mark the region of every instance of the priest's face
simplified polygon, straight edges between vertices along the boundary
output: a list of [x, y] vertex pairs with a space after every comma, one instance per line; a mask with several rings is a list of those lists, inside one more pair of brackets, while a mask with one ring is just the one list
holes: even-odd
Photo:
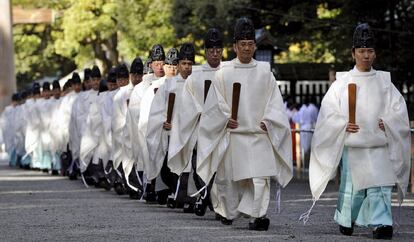
[[149, 65], [151, 65], [151, 69], [153, 70], [155, 76], [157, 77], [161, 77], [165, 75], [164, 68], [163, 70], [164, 62], [165, 61], [154, 61]]
[[84, 85], [84, 89], [86, 90], [90, 90], [91, 88], [91, 79], [87, 79], [89, 80], [84, 80], [83, 85]]
[[77, 93], [79, 93], [82, 89], [82, 85], [79, 83], [74, 83], [72, 86], [73, 90]]
[[43, 90], [41, 94], [41, 97], [45, 99], [49, 99], [51, 95], [51, 91], [49, 90]]
[[256, 49], [256, 45], [254, 40], [240, 40], [233, 44], [233, 46], [235, 51], [237, 55], [237, 57], [240, 61], [240, 62], [245, 64], [250, 63], [251, 59], [252, 59]]
[[100, 79], [99, 77], [95, 77], [91, 79], [90, 84], [91, 88], [96, 91], [100, 90], [99, 89]]
[[219, 66], [222, 58], [223, 50], [222, 48], [209, 48], [205, 50], [206, 54], [206, 58], [209, 65], [213, 68], [215, 68]]
[[118, 87], [120, 87], [128, 85], [129, 81], [129, 78], [122, 77], [124, 78], [117, 78], [116, 80]]
[[61, 93], [60, 89], [54, 88], [53, 91], [53, 95], [55, 99], [59, 99], [61, 95]]
[[177, 75], [177, 67], [178, 66], [174, 65], [165, 64], [164, 67], [164, 71], [166, 76], [168, 77], [172, 77], [176, 75]]
[[142, 74], [134, 73], [130, 73], [130, 78], [131, 82], [134, 86], [140, 83], [142, 80], [143, 75]]
[[370, 71], [374, 61], [376, 57], [376, 54], [374, 48], [356, 48], [352, 50], [352, 55], [355, 60], [356, 66], [358, 70], [364, 72], [368, 72]]
[[117, 89], [118, 87], [117, 83], [115, 82], [108, 82], [107, 85], [109, 91], [112, 91]]
[[181, 75], [184, 78], [182, 79], [187, 79], [188, 76], [191, 75], [192, 71], [192, 68], [193, 62], [189, 60], [180, 60], [179, 63], [178, 67], [178, 71]]

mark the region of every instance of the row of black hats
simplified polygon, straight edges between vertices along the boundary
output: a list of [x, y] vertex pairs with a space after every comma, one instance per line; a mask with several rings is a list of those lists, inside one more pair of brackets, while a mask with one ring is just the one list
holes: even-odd
[[111, 67], [108, 73], [107, 82], [115, 83], [117, 78], [129, 78], [129, 74], [137, 74], [142, 75], [144, 70], [144, 65], [141, 59], [142, 58], [136, 57], [133, 61], [129, 72], [128, 67], [127, 68], [126, 64], [121, 64], [116, 67]]
[[[353, 44], [352, 48], [375, 48], [375, 41], [374, 34], [370, 26], [366, 23], [362, 23], [357, 26], [354, 31], [353, 38]], [[252, 21], [249, 18], [244, 17], [237, 19], [234, 29], [234, 36], [233, 38], [234, 42], [241, 40], [255, 40], [255, 29]], [[205, 48], [219, 47], [222, 46], [221, 33], [216, 29], [209, 29], [207, 32], [204, 40], [205, 44]]]
[[172, 65], [178, 65], [178, 61], [181, 60], [189, 60], [193, 62], [194, 64], [195, 60], [195, 49], [193, 44], [191, 43], [183, 43], [181, 46], [179, 52], [176, 48], [172, 48], [168, 50], [166, 57], [164, 51], [164, 50], [162, 46], [158, 44], [153, 46], [150, 57], [152, 61], [165, 61], [165, 64]]
[[42, 90], [49, 90], [50, 92], [51, 88], [51, 86], [53, 90], [59, 89], [60, 91], [60, 84], [58, 80], [54, 80], [51, 85], [50, 83], [46, 81], [47, 82], [43, 82], [42, 86]]
[[25, 99], [27, 97], [27, 93], [24, 89], [23, 91], [15, 93], [12, 94], [12, 101], [17, 102], [18, 102]]
[[[193, 62], [195, 61], [195, 52], [194, 45], [190, 43], [183, 43], [179, 51], [175, 48], [171, 48], [166, 55], [162, 46], [158, 44], [154, 45], [151, 50], [147, 62], [158, 61], [165, 61], [166, 64], [177, 65], [179, 60], [187, 59]], [[358, 25], [354, 31], [352, 48], [375, 48], [375, 41], [373, 31], [367, 23], [363, 23]], [[237, 19], [235, 26], [233, 39], [235, 42], [239, 40], [255, 40], [255, 29], [252, 21], [245, 17]], [[210, 28], [204, 37], [204, 44], [205, 48], [223, 48], [223, 41], [222, 36], [219, 30], [215, 28]], [[116, 78], [129, 78], [129, 73], [128, 68], [124, 63], [115, 68], [111, 68], [108, 74], [108, 82], [116, 82]], [[86, 68], [84, 70], [85, 81], [91, 78], [101, 78], [101, 73], [98, 67], [95, 64], [92, 69]], [[130, 72], [132, 73], [143, 74], [144, 69], [144, 65], [141, 59], [137, 56], [132, 63]], [[81, 83], [80, 75], [74, 71], [69, 83]], [[35, 84], [32, 89], [33, 93], [40, 93], [40, 85], [36, 83]], [[43, 90], [50, 90], [50, 84], [46, 81], [43, 85]], [[59, 82], [55, 81], [53, 84], [53, 88], [60, 88]]]
[[31, 89], [30, 92], [34, 94], [40, 94], [40, 90], [46, 90], [51, 91], [51, 85], [53, 89], [53, 90], [58, 89], [60, 90], [60, 84], [58, 80], [54, 80], [52, 83], [52, 86], [50, 83], [46, 81], [47, 82], [43, 82], [42, 86], [42, 88], [38, 82], [37, 84], [37, 82], [33, 84]]

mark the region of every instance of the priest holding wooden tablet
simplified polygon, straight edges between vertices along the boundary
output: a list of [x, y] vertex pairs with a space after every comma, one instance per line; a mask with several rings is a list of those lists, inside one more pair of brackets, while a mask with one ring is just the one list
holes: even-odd
[[392, 83], [389, 72], [379, 71], [371, 68], [376, 57], [373, 32], [368, 24], [361, 24], [356, 27], [353, 38], [352, 54], [356, 66], [350, 71], [337, 73], [337, 79], [332, 85], [323, 99], [312, 142], [309, 174], [311, 191], [316, 202], [325, 189], [328, 182], [336, 174], [336, 170], [339, 166], [341, 170], [341, 180], [337, 207], [335, 212], [334, 219], [339, 225], [340, 232], [345, 235], [351, 236], [355, 225], [372, 228], [374, 239], [391, 239], [393, 232], [393, 223], [391, 211], [391, 194], [394, 184], [398, 189], [398, 197], [401, 204], [408, 186], [410, 167], [410, 130], [407, 109], [404, 99]]
[[221, 222], [226, 225], [232, 224], [232, 220], [243, 214], [250, 217], [249, 230], [268, 230], [269, 220], [266, 216], [270, 198], [270, 179], [276, 179], [281, 186], [285, 186], [292, 179], [291, 141], [289, 121], [283, 105], [283, 101], [278, 86], [268, 63], [254, 60], [253, 56], [256, 48], [254, 27], [252, 21], [246, 18], [239, 18], [235, 25], [233, 47], [238, 57], [228, 62], [224, 62], [216, 74], [208, 93], [200, 120], [197, 150], [197, 172], [206, 185], [216, 172], [214, 184], [217, 188], [217, 196], [218, 202], [214, 204], [215, 212], [221, 215]]

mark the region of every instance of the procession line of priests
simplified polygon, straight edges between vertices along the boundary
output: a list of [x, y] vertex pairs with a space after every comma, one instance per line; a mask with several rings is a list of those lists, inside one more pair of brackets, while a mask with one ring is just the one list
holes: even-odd
[[[64, 90], [62, 93], [59, 82], [56, 79], [51, 86], [49, 82], [44, 82], [41, 87], [37, 82], [31, 88], [13, 96], [12, 105], [8, 107], [2, 115], [2, 123], [3, 137], [6, 137], [5, 143], [10, 155], [11, 165], [18, 165], [25, 168], [39, 169], [46, 172], [50, 171], [55, 175], [59, 173], [61, 168], [61, 164], [59, 155], [63, 146], [64, 133], [69, 121], [63, 114], [67, 104], [67, 100], [71, 91], [68, 84], [64, 86]], [[64, 102], [65, 106], [61, 107]]]
[[[222, 56], [223, 44], [220, 32], [216, 28], [212, 28], [207, 31], [205, 39], [205, 46], [207, 63], [200, 66], [193, 67], [191, 75], [186, 79], [173, 114], [171, 131], [170, 136], [170, 142], [168, 148], [168, 166], [174, 174], [180, 175], [184, 173], [188, 174], [189, 180], [186, 195], [195, 193], [197, 189], [201, 189], [205, 185], [198, 176], [196, 172], [196, 147], [198, 136], [198, 128], [200, 116], [202, 111], [206, 95], [217, 70], [219, 69]], [[194, 209], [197, 215], [204, 215], [207, 206], [210, 202], [210, 193], [214, 202], [215, 192], [208, 187], [201, 205], [199, 202]]]
[[[194, 207], [195, 199], [189, 195], [205, 187], [203, 194], [212, 193], [213, 202], [211, 208], [220, 215], [224, 224], [228, 224], [242, 213], [250, 215], [252, 219], [249, 224], [250, 229], [267, 230], [270, 222], [266, 217], [270, 191], [270, 180], [273, 176], [284, 187], [292, 177], [291, 150], [289, 126], [278, 87], [268, 64], [252, 59], [255, 49], [254, 28], [250, 20], [242, 18], [235, 25], [235, 45], [237, 58], [229, 62], [220, 64], [222, 55], [222, 41], [220, 32], [216, 29], [209, 30], [205, 37], [206, 64], [192, 68], [195, 61], [195, 49], [191, 43], [182, 44], [180, 51], [171, 47], [166, 56], [161, 45], [155, 45], [151, 51], [151, 68], [153, 72], [142, 77], [143, 61], [137, 62], [140, 67], [139, 73], [129, 73], [125, 65], [117, 66], [116, 71], [110, 70], [107, 82], [109, 87], [116, 75], [116, 87], [107, 92], [98, 91], [102, 77], [97, 65], [85, 71], [83, 92], [69, 91], [59, 103], [50, 103], [46, 97], [39, 101], [33, 98], [33, 105], [30, 109], [29, 132], [26, 136], [26, 152], [34, 163], [52, 168], [53, 155], [60, 153], [71, 157], [70, 164], [63, 165], [71, 177], [76, 177], [79, 171], [85, 185], [115, 185], [115, 181], [122, 184], [130, 194], [138, 194], [149, 202], [165, 203], [169, 194], [178, 206], [187, 203]], [[232, 84], [237, 81], [242, 84], [238, 120], [230, 119]], [[46, 126], [64, 129], [57, 136], [58, 144], [52, 144], [50, 133], [44, 130]], [[56, 114], [46, 113], [53, 107], [61, 107]], [[72, 83], [80, 83], [79, 75], [74, 73]], [[111, 169], [117, 176], [113, 182], [108, 175]], [[63, 118], [62, 125], [51, 124], [51, 120], [59, 120]], [[169, 103], [169, 95], [175, 93], [175, 103]], [[167, 119], [168, 110], [173, 112], [171, 120]], [[207, 94], [208, 88], [204, 83], [212, 83]], [[136, 79], [131, 74], [141, 74]], [[60, 106], [71, 104], [71, 108]]]
[[[169, 207], [184, 207], [184, 211], [195, 211], [197, 215], [203, 215], [208, 203], [223, 224], [228, 225], [243, 214], [249, 216], [249, 229], [263, 231], [268, 229], [270, 221], [266, 216], [269, 204], [272, 178], [283, 188], [289, 183], [293, 175], [290, 125], [279, 89], [269, 64], [253, 59], [256, 48], [254, 27], [251, 19], [241, 18], [235, 23], [233, 47], [237, 57], [227, 62], [221, 62], [222, 52], [221, 33], [215, 29], [208, 30], [205, 39], [206, 64], [193, 67], [195, 52], [193, 44], [184, 43], [179, 50], [171, 47], [166, 56], [161, 45], [153, 45], [150, 56], [152, 73], [144, 76], [142, 60], [135, 59], [130, 71], [123, 64], [109, 71], [107, 82], [110, 91], [99, 90], [102, 77], [97, 66], [85, 72], [84, 83], [85, 91], [80, 92], [80, 76], [74, 73], [62, 95], [58, 95], [44, 83], [42, 93], [38, 84], [34, 85], [29, 98], [14, 97], [12, 105], [7, 107], [0, 120], [4, 142], [13, 164], [26, 164], [33, 168], [47, 170], [66, 169], [74, 178], [79, 170], [86, 185], [95, 184], [107, 188], [114, 187], [118, 194], [126, 192], [133, 198], [143, 198], [150, 202], [167, 203]], [[373, 227], [373, 238], [392, 238], [391, 189], [397, 183], [401, 203], [407, 188], [410, 166], [410, 137], [406, 105], [401, 95], [392, 84], [389, 73], [371, 69], [376, 54], [372, 44], [372, 34], [369, 26], [361, 25], [355, 31], [352, 55], [357, 63], [352, 71], [337, 74], [337, 81], [331, 86], [323, 100], [312, 141], [309, 173], [311, 190], [315, 201], [319, 198], [339, 165], [342, 172], [338, 205], [334, 216], [342, 234], [351, 235], [355, 225]], [[356, 120], [350, 121], [349, 100], [352, 92], [348, 92], [348, 84], [356, 84]], [[57, 162], [65, 153], [71, 163]], [[202, 200], [200, 210], [195, 204], [195, 197]], [[307, 220], [309, 212], [302, 217]], [[239, 92], [234, 88], [239, 85]]]

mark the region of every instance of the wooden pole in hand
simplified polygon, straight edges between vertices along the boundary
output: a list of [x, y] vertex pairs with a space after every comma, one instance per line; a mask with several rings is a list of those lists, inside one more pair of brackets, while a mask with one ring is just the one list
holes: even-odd
[[349, 123], [355, 124], [356, 122], [356, 85], [355, 83], [351, 83], [349, 84], [348, 85], [348, 97], [349, 115]]
[[239, 101], [241, 88], [241, 84], [237, 82], [233, 83], [233, 88], [232, 103], [231, 118], [235, 120], [237, 120], [239, 105]]
[[166, 123], [171, 123], [173, 111], [175, 99], [175, 93], [170, 93], [168, 99], [167, 117]]

